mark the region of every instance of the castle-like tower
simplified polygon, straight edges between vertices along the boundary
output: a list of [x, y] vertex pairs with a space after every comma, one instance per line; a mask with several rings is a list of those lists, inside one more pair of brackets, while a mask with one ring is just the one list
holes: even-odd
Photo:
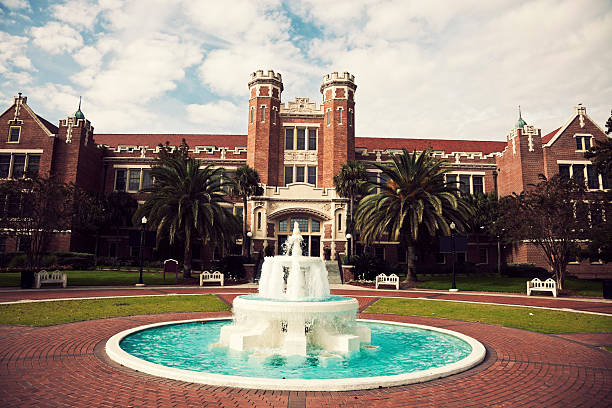
[[357, 87], [354, 81], [354, 76], [346, 72], [340, 74], [335, 72], [325, 76], [320, 90], [323, 95], [324, 116], [322, 126], [322, 139], [319, 144], [323, 147], [322, 161], [323, 165], [321, 181], [321, 187], [333, 187], [333, 177], [340, 171], [341, 165], [349, 160], [354, 160], [355, 149], [354, 96]]
[[278, 166], [280, 159], [280, 131], [281, 127], [279, 113], [283, 86], [281, 74], [276, 74], [270, 69], [265, 74], [262, 69], [252, 73], [248, 84], [250, 97], [249, 104], [247, 147], [247, 165], [257, 169], [263, 184], [275, 186], [279, 184], [279, 170]]

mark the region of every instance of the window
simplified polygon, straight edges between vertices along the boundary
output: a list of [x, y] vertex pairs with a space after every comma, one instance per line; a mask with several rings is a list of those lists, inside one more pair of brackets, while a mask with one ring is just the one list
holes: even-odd
[[329, 126], [331, 123], [331, 109], [328, 109], [327, 112], [327, 125]]
[[150, 188], [152, 186], [153, 182], [151, 175], [151, 170], [149, 169], [143, 169], [142, 172], [142, 189]]
[[30, 246], [30, 240], [31, 242], [30, 236], [20, 236], [19, 239], [18, 247], [18, 251], [23, 252], [29, 251], [28, 250]]
[[262, 226], [262, 214], [263, 213], [259, 212], [257, 214], [257, 229], [260, 230], [261, 230]]
[[375, 257], [380, 259], [384, 259], [384, 247], [379, 245], [377, 247], [376, 245], [374, 249], [375, 251]]
[[339, 213], [337, 219], [338, 217], [337, 224], [337, 230], [340, 231], [342, 230], [342, 214]]
[[288, 128], [286, 129], [285, 130], [285, 150], [293, 150], [294, 142], [293, 144], [294, 138], [294, 129], [290, 129]]
[[39, 170], [40, 158], [40, 154], [14, 154], [8, 154], [0, 154], [0, 178], [21, 178], [25, 176], [29, 177], [36, 176]]
[[479, 254], [478, 263], [483, 264], [487, 264], [488, 262], [488, 248], [484, 247], [480, 247], [479, 250]]
[[314, 232], [320, 232], [320, 222], [316, 220], [312, 219], [311, 224], [311, 231]]
[[28, 155], [27, 158], [27, 163], [26, 176], [29, 177], [34, 177], [38, 175], [40, 164], [40, 155]]
[[285, 183], [283, 184], [287, 185], [293, 182], [293, 166], [285, 166], [285, 175], [284, 179]]
[[8, 142], [16, 143], [19, 142], [20, 136], [21, 127], [19, 126], [11, 126], [9, 132], [9, 138]]
[[236, 206], [234, 207], [235, 211], [235, 214], [238, 218], [242, 220], [243, 218], [243, 207], [241, 206]]
[[459, 186], [460, 191], [462, 196], [465, 195], [469, 195], [470, 193], [470, 176], [468, 175], [460, 175], [459, 178], [460, 185]]
[[601, 174], [597, 172], [595, 167], [587, 162], [580, 163], [567, 163], [559, 164], [559, 173], [562, 178], [566, 179], [573, 178], [578, 183], [586, 183], [587, 188], [592, 190], [603, 189], [608, 189], [610, 185], [610, 177], [605, 174]]
[[308, 150], [316, 150], [317, 148], [317, 133], [316, 129], [309, 129], [308, 132]]
[[484, 194], [484, 188], [483, 177], [481, 176], [474, 176], [472, 177], [473, 187], [473, 194]]
[[125, 191], [126, 189], [126, 185], [127, 169], [117, 169], [116, 171], [115, 184], [115, 190], [118, 191]]
[[285, 220], [281, 220], [279, 223], [279, 231], [286, 232], [287, 232], [288, 222], [288, 221], [286, 218]]
[[298, 128], [297, 131], [296, 149], [299, 150], [305, 150], [305, 129], [302, 129]]
[[583, 135], [581, 136], [575, 136], [576, 140], [576, 150], [579, 151], [584, 151], [588, 150], [591, 146], [591, 140], [592, 136], [588, 135]]
[[304, 182], [305, 180], [305, 167], [303, 166], [296, 166], [296, 182]]
[[352, 126], [352, 112], [350, 108], [348, 111], [347, 117], [348, 125], [348, 126]]
[[276, 107], [272, 107], [271, 116], [272, 114], [272, 124], [276, 124]]
[[254, 107], [251, 107], [250, 114], [250, 123], [253, 123], [254, 119]]
[[0, 178], [9, 178], [11, 155], [9, 154], [4, 154], [0, 155]]
[[136, 191], [140, 190], [140, 182], [141, 170], [139, 169], [130, 169], [129, 171], [129, 175], [128, 190], [132, 191]]
[[293, 227], [296, 222], [298, 223], [298, 226], [301, 232], [309, 232], [308, 225], [308, 218], [303, 218], [299, 217], [301, 218], [292, 218], [291, 221], [291, 230], [293, 230]]
[[343, 108], [339, 107], [338, 110], [338, 123], [341, 124], [342, 124], [343, 118], [342, 116]]
[[262, 105], [261, 108], [261, 121], [262, 123], [265, 122], [265, 115], [266, 109], [266, 105]]
[[451, 174], [446, 174], [446, 181], [447, 185], [451, 185], [452, 187], [456, 187], [457, 179], [457, 175]]
[[314, 166], [309, 166], [308, 169], [308, 183], [316, 186], [316, 172], [317, 168]]

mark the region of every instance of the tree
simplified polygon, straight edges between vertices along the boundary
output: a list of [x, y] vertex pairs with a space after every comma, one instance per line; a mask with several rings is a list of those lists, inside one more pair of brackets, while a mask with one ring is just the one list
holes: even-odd
[[41, 259], [51, 236], [55, 233], [60, 233], [71, 228], [72, 217], [74, 213], [74, 187], [58, 181], [53, 178], [43, 178], [36, 177], [32, 178], [11, 180], [0, 184], [0, 196], [3, 200], [0, 215], [0, 229], [5, 234], [28, 240], [26, 251], [28, 269], [33, 270], [40, 268]]
[[439, 232], [447, 236], [451, 234], [450, 224], [454, 221], [458, 231], [465, 231], [468, 219], [473, 213], [468, 204], [459, 197], [459, 191], [455, 186], [447, 185], [444, 178], [445, 170], [442, 169], [442, 162], [434, 158], [429, 150], [410, 153], [404, 149], [401, 154], [393, 156], [391, 164], [375, 164], [387, 179], [376, 184], [380, 192], [368, 195], [361, 200], [356, 212], [356, 227], [360, 231], [362, 240], [370, 242], [386, 237], [398, 241], [407, 248], [407, 274], [405, 285], [410, 284], [416, 280], [416, 273], [414, 265], [415, 247], [419, 234], [423, 232], [433, 236]]
[[230, 181], [230, 193], [232, 196], [241, 198], [243, 202], [242, 233], [242, 255], [247, 256], [247, 242], [246, 238], [247, 230], [247, 201], [249, 197], [263, 194], [263, 189], [259, 186], [260, 178], [256, 170], [247, 165], [243, 165], [237, 168], [235, 175]]
[[[595, 144], [585, 153], [585, 158], [594, 158], [594, 164], [599, 172], [605, 177], [608, 176], [610, 180], [612, 173], [612, 138], [608, 138], [603, 141], [595, 140]], [[612, 133], [612, 114], [606, 124], [606, 133], [611, 136]]]
[[77, 188], [75, 192], [75, 219], [73, 225], [73, 230], [89, 235], [93, 234], [95, 236], [94, 251], [94, 266], [97, 266], [97, 259], [100, 233], [110, 220], [110, 214], [107, 210], [107, 200], [103, 193], [96, 193]]
[[204, 246], [210, 244], [227, 246], [239, 229], [239, 220], [231, 213], [231, 206], [222, 206], [227, 202], [225, 194], [221, 187], [221, 168], [214, 169], [211, 164], [201, 169], [202, 161], [189, 157], [187, 145], [183, 139], [183, 144], [175, 150], [167, 146], [160, 146], [160, 154], [151, 171], [154, 182], [151, 187], [143, 190], [149, 194], [145, 202], [136, 212], [133, 218], [134, 223], [138, 225], [142, 216], [146, 216], [148, 220], [147, 226], [154, 226], [157, 231], [158, 244], [162, 237], [168, 237], [171, 246], [178, 239], [182, 239], [184, 245], [183, 278], [190, 278], [192, 266], [192, 244], [196, 238], [200, 238]]
[[587, 205], [589, 212], [589, 219], [591, 227], [588, 235], [589, 241], [580, 255], [584, 258], [588, 258], [593, 262], [597, 262], [601, 261], [605, 263], [612, 262], [612, 215], [612, 191], [609, 191], [596, 198], [590, 197]]
[[578, 254], [578, 240], [585, 238], [585, 224], [588, 228], [587, 209], [585, 202], [585, 187], [570, 179], [564, 179], [560, 175], [556, 175], [550, 179], [542, 178], [541, 182], [518, 195], [516, 194], [505, 199], [501, 214], [500, 223], [514, 241], [527, 241], [542, 249], [560, 290], [563, 290], [566, 268], [570, 260]]
[[[339, 173], [333, 177], [333, 181], [337, 192], [341, 197], [348, 198], [349, 204], [346, 227], [348, 232], [354, 236], [354, 206], [357, 198], [367, 193], [368, 179], [368, 174], [366, 168], [362, 163], [355, 161], [349, 161], [342, 165]], [[354, 248], [355, 238], [351, 242], [351, 252], [355, 254]]]

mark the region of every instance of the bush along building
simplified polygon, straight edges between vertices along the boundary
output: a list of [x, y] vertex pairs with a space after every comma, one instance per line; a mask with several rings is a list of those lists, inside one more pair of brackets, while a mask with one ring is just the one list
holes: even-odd
[[[299, 225], [306, 243], [305, 254], [333, 258], [347, 250], [347, 200], [336, 193], [332, 179], [348, 159], [365, 163], [372, 180], [379, 180], [380, 175], [371, 164], [384, 162], [404, 148], [411, 152], [430, 149], [434, 156], [444, 161], [447, 169], [446, 182], [456, 184], [464, 195], [494, 193], [502, 196], [520, 192], [539, 181], [540, 173], [548, 177], [560, 173], [581, 181], [593, 192], [610, 189], [609, 179], [597, 173], [584, 153], [597, 140], [606, 140], [607, 135], [587, 114], [586, 107], [578, 105], [564, 125], [542, 137], [540, 129], [526, 124], [519, 110], [519, 119], [504, 141], [485, 141], [363, 137], [356, 137], [355, 99], [357, 88], [354, 76], [347, 72], [324, 75], [320, 90], [323, 102], [318, 104], [305, 98], [282, 102], [283, 82], [280, 73], [259, 70], [251, 74], [248, 83], [249, 109], [245, 113], [248, 123], [247, 135], [195, 134], [96, 134], [80, 108], [56, 126], [36, 114], [27, 103], [27, 98], [19, 94], [0, 117], [0, 165], [0, 179], [20, 178], [29, 174], [52, 175], [92, 191], [106, 192], [121, 191], [133, 194], [140, 203], [146, 197], [139, 191], [152, 183], [150, 170], [161, 144], [180, 145], [184, 138], [194, 157], [224, 169], [224, 177], [230, 178], [239, 166], [246, 164], [258, 170], [264, 194], [249, 199], [246, 210], [237, 199], [233, 210], [238, 216], [247, 211], [252, 253], [278, 253], [296, 221]], [[459, 255], [463, 260], [495, 269], [499, 254], [497, 240], [477, 234], [471, 234], [467, 252]], [[129, 247], [127, 224], [122, 230], [104, 231], [98, 248], [99, 256], [126, 257], [137, 255], [137, 248]], [[545, 257], [537, 248], [526, 242], [502, 248], [502, 262], [530, 263], [546, 267]], [[67, 230], [56, 233], [48, 249], [93, 252], [90, 241]], [[406, 252], [397, 242], [377, 242], [370, 248], [376, 256], [392, 264], [405, 262]], [[609, 265], [587, 261], [570, 264], [569, 272], [592, 277], [612, 273]], [[419, 253], [419, 264], [441, 269], [451, 259], [439, 254], [435, 245]], [[11, 251], [19, 250], [20, 240], [5, 235], [0, 240], [0, 250]], [[206, 248], [195, 248], [194, 258], [207, 260], [221, 255]]]

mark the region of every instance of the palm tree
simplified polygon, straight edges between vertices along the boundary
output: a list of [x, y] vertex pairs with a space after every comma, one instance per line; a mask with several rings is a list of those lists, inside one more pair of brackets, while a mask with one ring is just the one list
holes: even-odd
[[451, 233], [450, 224], [454, 222], [459, 231], [464, 231], [472, 211], [468, 204], [459, 197], [459, 191], [456, 187], [446, 184], [444, 177], [446, 171], [442, 169], [442, 162], [433, 158], [431, 152], [427, 150], [420, 153], [415, 152], [411, 154], [404, 148], [402, 153], [394, 156], [390, 164], [374, 164], [388, 178], [375, 184], [380, 190], [363, 198], [360, 202], [356, 214], [356, 226], [360, 231], [362, 240], [370, 242], [387, 237], [392, 240], [399, 241], [407, 248], [407, 274], [405, 284], [410, 284], [416, 280], [416, 273], [414, 265], [415, 244], [423, 227], [430, 236], [434, 236], [438, 231], [447, 236]]
[[247, 251], [247, 244], [246, 240], [247, 228], [247, 201], [250, 196], [262, 194], [261, 189], [259, 186], [260, 178], [256, 170], [247, 165], [243, 165], [237, 168], [235, 175], [230, 181], [231, 194], [232, 196], [241, 198], [243, 202], [242, 238], [242, 255], [246, 257]]
[[192, 241], [199, 237], [205, 246], [210, 243], [227, 245], [239, 229], [239, 220], [231, 213], [231, 207], [221, 205], [227, 202], [225, 194], [221, 187], [221, 168], [214, 169], [211, 165], [201, 168], [202, 162], [179, 152], [175, 154], [168, 153], [160, 155], [159, 162], [150, 170], [154, 181], [153, 186], [142, 191], [150, 193], [145, 202], [134, 215], [134, 220], [140, 220], [143, 215], [149, 219], [147, 225], [156, 226], [158, 244], [162, 237], [167, 236], [172, 246], [178, 237], [184, 241], [184, 261], [183, 278], [190, 278], [192, 265]]
[[[354, 224], [353, 220], [354, 210], [354, 205], [357, 197], [366, 194], [368, 181], [368, 174], [366, 168], [362, 163], [355, 161], [349, 161], [342, 165], [339, 173], [334, 176], [333, 180], [337, 193], [342, 197], [349, 199], [349, 210], [347, 216], [347, 231], [354, 236]], [[355, 238], [351, 242], [351, 253], [355, 254], [354, 247]]]

